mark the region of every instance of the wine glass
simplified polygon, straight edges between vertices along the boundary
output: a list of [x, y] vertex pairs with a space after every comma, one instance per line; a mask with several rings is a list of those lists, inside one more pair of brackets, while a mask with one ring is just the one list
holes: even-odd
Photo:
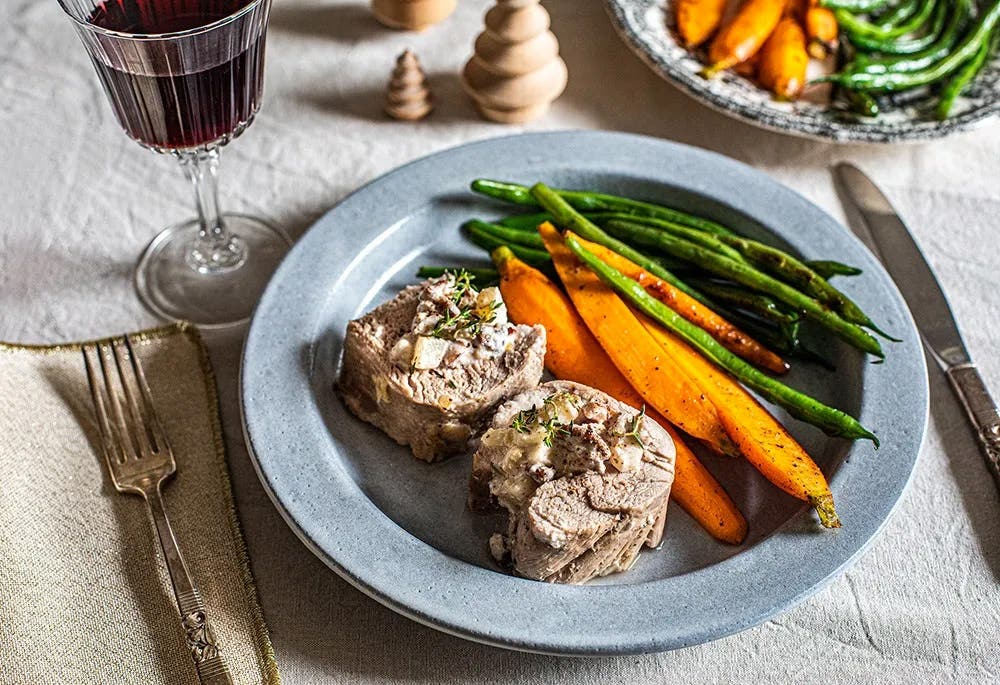
[[245, 130], [259, 109], [262, 92], [266, 29], [271, 0], [59, 0], [85, 45], [120, 125], [140, 146], [176, 156], [193, 187], [198, 217], [169, 227], [157, 235], [143, 253], [135, 271], [135, 285], [142, 300], [153, 312], [170, 319], [184, 319], [205, 327], [232, 325], [247, 320], [268, 280], [290, 245], [282, 233], [256, 217], [221, 212], [218, 201], [217, 176], [220, 148]]

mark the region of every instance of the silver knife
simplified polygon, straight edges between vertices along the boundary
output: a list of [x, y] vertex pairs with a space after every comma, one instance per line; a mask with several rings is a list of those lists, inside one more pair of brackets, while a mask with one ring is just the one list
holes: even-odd
[[914, 239], [899, 216], [883, 193], [862, 171], [847, 162], [835, 165], [835, 175], [864, 225], [852, 227], [860, 239], [878, 256], [901, 291], [915, 319], [925, 347], [949, 380], [975, 430], [989, 470], [1000, 489], [1000, 413], [966, 348], [948, 302], [936, 278]]

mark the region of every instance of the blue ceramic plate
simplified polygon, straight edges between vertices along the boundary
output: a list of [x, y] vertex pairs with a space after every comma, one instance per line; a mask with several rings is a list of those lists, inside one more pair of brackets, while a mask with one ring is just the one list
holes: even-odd
[[[896, 288], [866, 249], [839, 224], [808, 201], [751, 168], [707, 152], [645, 137], [603, 132], [559, 132], [497, 138], [444, 151], [399, 168], [357, 191], [319, 220], [288, 255], [260, 302], [246, 342], [242, 373], [242, 397], [246, 434], [263, 484], [290, 525], [317, 556], [362, 591], [412, 619], [462, 637], [504, 647], [548, 653], [590, 655], [652, 652], [693, 645], [752, 627], [810, 595], [856, 559], [883, 526], [910, 479], [925, 430], [928, 397], [925, 366], [916, 330]], [[501, 522], [465, 511], [469, 456], [429, 466], [347, 412], [334, 392], [346, 323], [412, 283], [418, 264], [481, 264], [485, 257], [461, 238], [458, 225], [471, 217], [496, 218], [510, 210], [467, 191], [470, 180], [481, 176], [601, 190], [656, 200], [699, 213], [812, 258], [835, 258], [864, 268], [864, 274], [839, 284], [903, 343], [889, 345], [887, 362], [875, 366], [851, 349], [824, 339], [813, 342], [838, 365], [836, 374], [801, 364], [789, 382], [857, 415], [881, 437], [882, 449], [830, 438], [791, 418], [787, 425], [829, 475], [844, 528], [822, 531], [808, 507], [775, 489], [741, 459], [707, 459], [707, 465], [725, 485], [749, 520], [750, 536], [740, 548], [715, 542], [678, 507], [671, 507], [663, 548], [643, 552], [633, 571], [585, 586], [557, 586], [516, 578], [500, 572], [489, 559], [486, 540]]]
[[[707, 80], [698, 75], [704, 66], [703, 55], [695, 55], [677, 41], [674, 20], [676, 0], [604, 0], [614, 26], [628, 46], [659, 75], [699, 101], [719, 111], [752, 124], [783, 133], [839, 142], [891, 143], [939, 138], [970, 129], [994, 119], [1000, 110], [1000, 59], [994, 58], [958, 98], [948, 119], [940, 122], [935, 115], [936, 97], [927, 88], [893, 96], [894, 103], [875, 118], [860, 117], [838, 105], [831, 106], [829, 87], [813, 87], [797, 102], [780, 102], [747, 78], [728, 72], [715, 79]], [[812, 61], [810, 78], [832, 70], [832, 63], [823, 67]]]

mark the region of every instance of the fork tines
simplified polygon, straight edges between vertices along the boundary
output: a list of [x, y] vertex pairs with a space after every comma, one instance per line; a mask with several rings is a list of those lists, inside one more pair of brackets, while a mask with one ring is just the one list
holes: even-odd
[[128, 336], [83, 346], [82, 352], [102, 442], [110, 465], [122, 463], [130, 459], [141, 459], [169, 450], [163, 430], [155, 413], [147, 381]]

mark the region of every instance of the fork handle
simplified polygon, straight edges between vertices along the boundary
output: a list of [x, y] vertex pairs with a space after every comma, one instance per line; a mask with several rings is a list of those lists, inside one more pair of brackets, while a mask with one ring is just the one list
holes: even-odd
[[181, 623], [201, 685], [233, 685], [233, 680], [227, 666], [221, 657], [214, 632], [209, 621], [204, 603], [190, 576], [167, 516], [158, 484], [142, 491], [155, 526], [181, 618]]

